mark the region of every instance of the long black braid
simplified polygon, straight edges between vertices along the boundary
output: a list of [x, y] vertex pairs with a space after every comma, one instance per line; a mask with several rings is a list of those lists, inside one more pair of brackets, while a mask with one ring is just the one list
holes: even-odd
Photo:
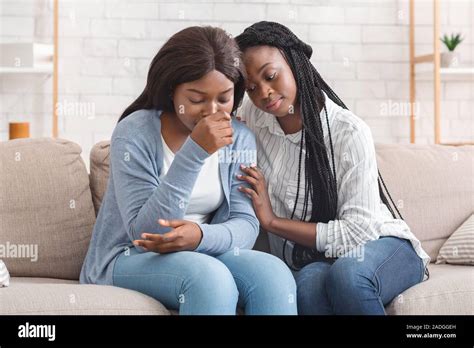
[[[310, 61], [312, 53], [312, 48], [301, 40], [286, 27], [278, 23], [263, 21], [252, 25], [236, 38], [237, 43], [242, 51], [254, 46], [264, 45], [276, 47], [281, 51], [288, 63], [296, 80], [297, 90], [297, 99], [301, 114], [303, 123], [301, 136], [296, 196], [291, 217], [293, 219], [299, 199], [299, 190], [301, 182], [301, 169], [303, 150], [305, 148], [305, 170], [304, 177], [305, 191], [301, 221], [306, 221], [308, 210], [309, 199], [311, 199], [312, 207], [310, 222], [327, 222], [336, 219], [338, 202], [333, 146], [327, 111], [323, 91], [336, 104], [347, 110], [346, 106], [342, 101], [323, 79]], [[292, 254], [292, 261], [297, 270], [319, 258], [315, 248], [309, 248], [295, 243]], [[393, 217], [396, 217], [382, 189], [381, 182], [389, 196], [392, 203], [400, 217], [403, 219], [392, 199], [386, 187], [380, 172], [378, 172], [379, 178], [378, 182], [381, 201], [386, 204]], [[328, 131], [331, 153], [331, 169], [328, 153], [324, 141], [323, 126], [319, 115], [324, 109]], [[286, 261], [285, 250], [288, 241], [285, 240], [283, 251], [283, 257], [288, 266], [293, 267]]]

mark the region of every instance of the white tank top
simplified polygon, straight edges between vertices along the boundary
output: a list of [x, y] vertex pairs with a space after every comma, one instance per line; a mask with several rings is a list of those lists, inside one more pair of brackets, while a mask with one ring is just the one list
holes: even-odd
[[[218, 150], [215, 153], [208, 157], [203, 165], [196, 181], [191, 195], [189, 204], [185, 213], [184, 220], [188, 220], [197, 223], [208, 223], [213, 212], [222, 204], [225, 198], [219, 173], [219, 161]], [[161, 178], [167, 174], [175, 155], [166, 143], [162, 135], [161, 136], [163, 147], [163, 166], [159, 177]]]

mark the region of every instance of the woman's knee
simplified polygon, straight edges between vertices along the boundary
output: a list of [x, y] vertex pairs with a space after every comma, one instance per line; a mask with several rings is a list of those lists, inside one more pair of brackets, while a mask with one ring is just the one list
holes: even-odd
[[241, 278], [246, 278], [253, 283], [262, 287], [273, 289], [279, 289], [283, 288], [287, 291], [296, 292], [296, 285], [295, 280], [291, 272], [287, 266], [282, 260], [275, 256], [267, 253], [253, 250], [240, 250], [239, 254], [235, 254], [226, 255], [222, 260], [234, 274]]
[[285, 264], [279, 259], [273, 255], [257, 251], [249, 250], [241, 250], [237, 253], [230, 252], [219, 256], [219, 259], [229, 268], [235, 279], [238, 287], [240, 300], [241, 305], [245, 307], [246, 314], [272, 315], [277, 314], [293, 315], [297, 314], [296, 301], [296, 286], [294, 278], [291, 272]]
[[364, 262], [352, 257], [340, 257], [329, 269], [326, 279], [326, 291], [329, 297], [352, 298], [358, 295], [360, 288], [374, 287], [373, 278], [370, 274], [369, 270], [365, 267]]
[[296, 283], [298, 290], [298, 294], [303, 293], [311, 292], [310, 289], [325, 283], [325, 279], [327, 275], [331, 265], [326, 263], [319, 262], [315, 262], [306, 266], [296, 273], [295, 277]]
[[215, 301], [228, 301], [237, 303], [238, 299], [238, 291], [232, 274], [226, 266], [216, 258], [206, 255], [206, 258], [193, 266], [193, 271], [183, 283], [182, 286], [183, 288], [181, 292], [184, 293], [191, 290], [199, 295], [203, 300], [206, 298], [211, 298]]
[[297, 273], [295, 277], [296, 278], [297, 292], [298, 313], [304, 315], [316, 315], [331, 314], [331, 310], [328, 302], [325, 285], [328, 272], [331, 265], [327, 263], [320, 262], [316, 262], [306, 266]]

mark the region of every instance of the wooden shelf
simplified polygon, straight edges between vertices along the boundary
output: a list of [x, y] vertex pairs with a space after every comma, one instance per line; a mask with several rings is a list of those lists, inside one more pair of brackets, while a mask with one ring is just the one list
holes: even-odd
[[9, 75], [32, 74], [39, 74], [51, 75], [52, 81], [52, 95], [53, 99], [52, 118], [52, 136], [57, 139], [58, 135], [58, 114], [56, 105], [58, 104], [58, 54], [59, 20], [59, 7], [58, 0], [52, 0], [53, 6], [53, 28], [52, 61], [47, 60], [43, 60], [43, 54], [37, 54], [40, 56], [39, 60], [33, 60], [33, 67], [14, 67], [0, 66], [0, 75]]
[[456, 142], [452, 143], [446, 142], [442, 142], [444, 143], [440, 143], [440, 145], [455, 146], [474, 145], [474, 142]]
[[[419, 55], [415, 55], [415, 0], [409, 0], [409, 24], [410, 84], [410, 105], [416, 104], [416, 83], [418, 78], [423, 79], [432, 80], [433, 87], [434, 121], [434, 143], [446, 145], [470, 145], [474, 144], [470, 141], [466, 143], [447, 143], [441, 141], [441, 81], [455, 80], [474, 81], [474, 67], [465, 67], [461, 66], [449, 68], [441, 68], [441, 61], [440, 34], [440, 20], [439, 16], [440, 10], [440, 0], [432, 0], [433, 6], [433, 50], [431, 54]], [[410, 111], [410, 143], [415, 143], [416, 135], [415, 108], [412, 107]], [[433, 65], [428, 65], [428, 70], [418, 69], [418, 65], [424, 63], [430, 63]]]
[[413, 63], [416, 64], [422, 63], [433, 62], [434, 60], [434, 54], [426, 54], [428, 55], [417, 56], [413, 57]]
[[[457, 67], [455, 68], [440, 68], [439, 70], [441, 79], [445, 81], [453, 80], [457, 80], [474, 81], [474, 67]], [[432, 68], [427, 68], [417, 69], [416, 76], [418, 78], [426, 80], [426, 79], [431, 80], [433, 79], [434, 72]]]

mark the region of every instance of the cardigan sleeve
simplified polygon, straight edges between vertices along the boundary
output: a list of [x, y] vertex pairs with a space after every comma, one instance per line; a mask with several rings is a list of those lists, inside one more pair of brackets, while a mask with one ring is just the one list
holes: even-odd
[[126, 138], [116, 137], [111, 141], [111, 171], [114, 178], [114, 190], [118, 206], [122, 219], [130, 240], [140, 239], [141, 233], [164, 233], [170, 231], [169, 227], [159, 226], [157, 219], [183, 219], [196, 180], [205, 160], [209, 155], [206, 151], [189, 137], [177, 153], [166, 175], [160, 179], [153, 166], [154, 156], [146, 147], [139, 146], [131, 140]]

